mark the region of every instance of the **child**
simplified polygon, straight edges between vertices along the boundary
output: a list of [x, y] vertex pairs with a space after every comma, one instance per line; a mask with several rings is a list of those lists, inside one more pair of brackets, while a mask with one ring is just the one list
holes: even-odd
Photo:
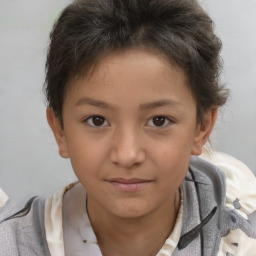
[[34, 197], [27, 201], [17, 203], [9, 200], [0, 212], [0, 255], [48, 255], [137, 256], [146, 255], [256, 255], [256, 179], [244, 165], [229, 156], [209, 150], [199, 158], [213, 128], [218, 110], [227, 100], [227, 90], [219, 83], [218, 76], [220, 67], [219, 54], [221, 43], [213, 31], [212, 21], [195, 0], [76, 0], [63, 11], [53, 28], [47, 59], [45, 90], [48, 102], [47, 119], [56, 139], [61, 157], [69, 158], [79, 181], [71, 184], [46, 199]]

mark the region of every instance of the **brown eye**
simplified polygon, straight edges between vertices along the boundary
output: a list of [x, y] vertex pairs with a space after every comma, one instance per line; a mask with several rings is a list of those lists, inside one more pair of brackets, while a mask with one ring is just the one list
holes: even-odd
[[164, 116], [156, 116], [152, 118], [148, 121], [148, 125], [154, 127], [164, 127], [168, 125], [171, 121], [170, 119]]
[[153, 124], [156, 126], [163, 126], [165, 123], [166, 118], [162, 116], [156, 116], [158, 117], [154, 117], [153, 120]]
[[101, 116], [92, 116], [88, 118], [87, 117], [86, 121], [90, 126], [95, 127], [100, 127], [109, 125], [105, 118]]

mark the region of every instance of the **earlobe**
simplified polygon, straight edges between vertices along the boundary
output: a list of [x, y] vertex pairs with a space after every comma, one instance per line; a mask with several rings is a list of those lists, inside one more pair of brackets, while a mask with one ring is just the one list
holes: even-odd
[[64, 158], [69, 158], [69, 154], [65, 135], [62, 127], [59, 120], [56, 116], [52, 108], [48, 107], [46, 111], [46, 115], [48, 123], [53, 133], [58, 146], [60, 156]]
[[194, 137], [194, 141], [191, 152], [192, 155], [200, 155], [202, 152], [202, 148], [209, 138], [212, 131], [217, 118], [218, 108], [211, 108], [204, 113], [203, 120], [199, 125], [198, 123], [195, 139]]

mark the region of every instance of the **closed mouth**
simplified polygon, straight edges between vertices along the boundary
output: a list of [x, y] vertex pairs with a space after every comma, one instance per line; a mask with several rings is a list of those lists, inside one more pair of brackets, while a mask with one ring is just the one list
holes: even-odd
[[126, 179], [124, 178], [112, 178], [114, 179], [105, 180], [108, 182], [116, 188], [122, 191], [129, 192], [137, 191], [145, 187], [152, 182], [154, 181], [152, 180], [148, 180], [137, 178]]

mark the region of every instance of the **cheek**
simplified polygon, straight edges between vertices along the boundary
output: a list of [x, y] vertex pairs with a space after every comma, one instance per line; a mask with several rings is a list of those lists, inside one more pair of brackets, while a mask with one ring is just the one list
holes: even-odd
[[151, 147], [155, 149], [153, 155], [155, 155], [155, 159], [159, 159], [159, 162], [162, 162], [163, 164], [170, 165], [174, 165], [185, 160], [188, 162], [190, 158], [190, 154], [192, 146], [192, 137], [185, 136], [181, 134], [180, 136], [174, 136], [161, 142], [159, 142], [157, 146]]
[[177, 139], [176, 142], [163, 144], [160, 146], [159, 144], [158, 150], [155, 150], [154, 155], [154, 161], [157, 166], [158, 172], [158, 176], [160, 179], [164, 179], [171, 184], [176, 185], [176, 184], [180, 185], [188, 169], [190, 158], [191, 144], [187, 141]]
[[183, 177], [187, 171], [190, 159], [190, 155], [189, 152], [180, 151], [176, 149], [172, 149], [174, 150], [168, 150], [164, 151], [161, 157], [161, 162], [158, 164], [162, 165], [162, 169], [168, 174], [172, 176], [172, 178], [174, 178]]
[[69, 146], [69, 150], [70, 160], [74, 171], [80, 180], [81, 177], [81, 179], [88, 176], [97, 175], [97, 173], [100, 168], [100, 167], [106, 159], [107, 151], [107, 149], [103, 147], [104, 146], [100, 147], [96, 143], [91, 143], [89, 140], [85, 141], [83, 142], [85, 143], [73, 141]]

